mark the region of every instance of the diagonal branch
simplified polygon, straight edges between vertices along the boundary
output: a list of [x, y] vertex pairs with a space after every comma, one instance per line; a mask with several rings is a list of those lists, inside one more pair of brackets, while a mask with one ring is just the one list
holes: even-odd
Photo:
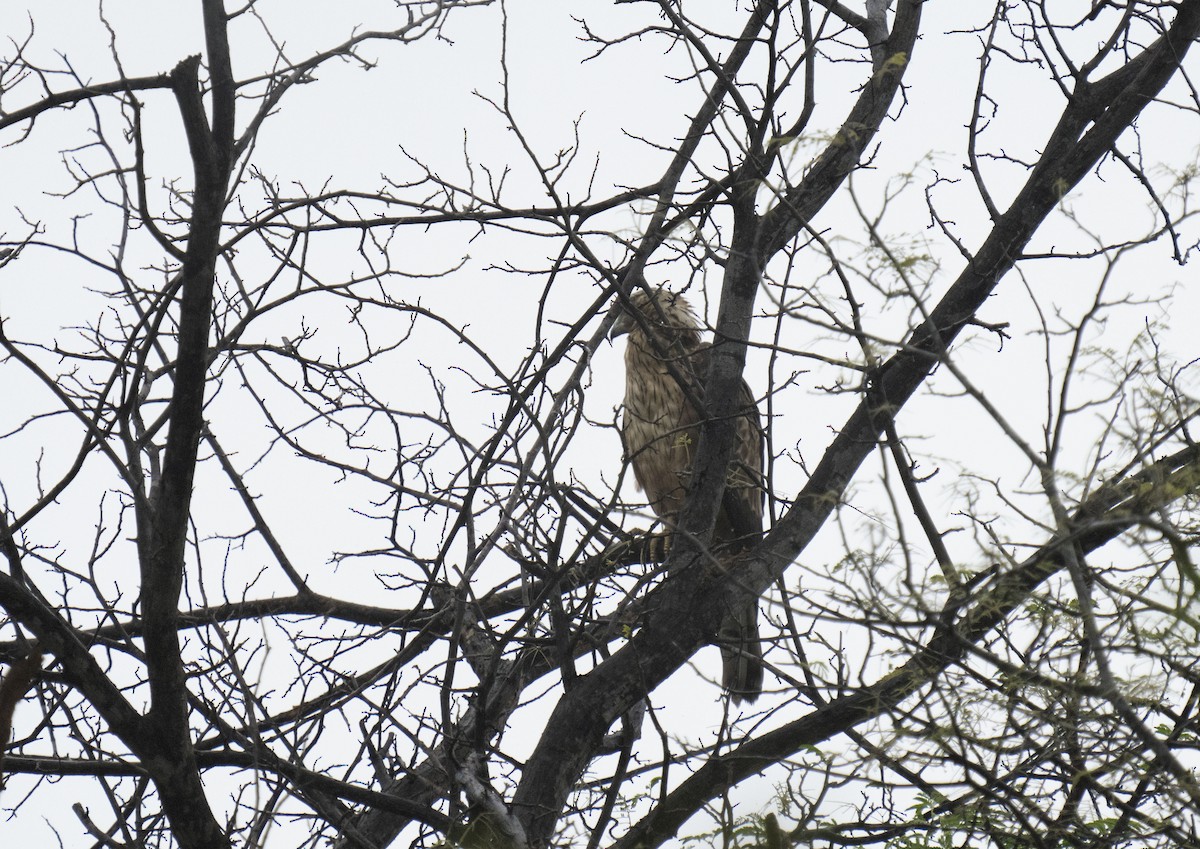
[[12, 112], [0, 114], [0, 130], [25, 121], [34, 120], [42, 114], [59, 107], [68, 107], [98, 97], [121, 93], [171, 88], [173, 84], [170, 73], [159, 75], [116, 80], [106, 83], [100, 83], [62, 92], [52, 93], [35, 103]]
[[710, 760], [672, 791], [657, 808], [614, 844], [613, 849], [656, 846], [668, 839], [718, 791], [753, 775], [804, 748], [822, 743], [886, 712], [934, 681], [941, 672], [963, 658], [978, 642], [1023, 605], [1035, 588], [1067, 565], [1066, 551], [1077, 545], [1082, 552], [1094, 551], [1143, 521], [1145, 516], [1200, 489], [1200, 447], [1193, 446], [1160, 461], [1122, 482], [1104, 487], [1078, 507], [1071, 518], [1073, 536], [1056, 536], [965, 605], [952, 593], [942, 620], [928, 642], [903, 665], [871, 685], [827, 703], [811, 713]]

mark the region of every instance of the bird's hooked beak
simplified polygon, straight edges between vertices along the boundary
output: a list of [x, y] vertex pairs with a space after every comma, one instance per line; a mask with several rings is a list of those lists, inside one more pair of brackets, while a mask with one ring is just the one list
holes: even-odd
[[621, 336], [625, 335], [633, 328], [634, 322], [632, 316], [619, 300], [611, 309], [618, 312], [617, 319], [610, 329], [607, 335], [608, 341], [611, 343]]

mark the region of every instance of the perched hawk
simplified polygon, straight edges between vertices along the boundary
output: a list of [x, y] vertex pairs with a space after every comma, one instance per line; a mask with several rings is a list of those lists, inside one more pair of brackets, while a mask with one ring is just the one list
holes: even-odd
[[[651, 294], [635, 291], [611, 331], [610, 338], [628, 334], [626, 354], [626, 387], [622, 428], [623, 445], [637, 481], [655, 513], [669, 529], [674, 528], [687, 491], [701, 423], [700, 397], [708, 366], [710, 346], [700, 339], [701, 326], [683, 297], [660, 289]], [[714, 525], [713, 545], [732, 553], [753, 543], [761, 535], [764, 489], [762, 484], [763, 442], [757, 407], [748, 385], [743, 380], [738, 388], [736, 442], [729, 471], [724, 502]], [[735, 701], [754, 701], [762, 690], [763, 672], [756, 602], [728, 612], [719, 633], [723, 662], [723, 684]]]

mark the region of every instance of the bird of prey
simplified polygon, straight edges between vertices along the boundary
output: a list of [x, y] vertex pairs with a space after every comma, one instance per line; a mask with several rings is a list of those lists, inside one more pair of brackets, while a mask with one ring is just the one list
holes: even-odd
[[[708, 372], [710, 345], [702, 341], [700, 324], [684, 297], [659, 288], [651, 293], [637, 289], [631, 296], [610, 332], [610, 339], [627, 334], [626, 381], [621, 440], [637, 481], [655, 514], [670, 531], [674, 529], [687, 492], [702, 419], [703, 380]], [[735, 445], [728, 473], [725, 496], [714, 526], [713, 547], [725, 556], [755, 543], [762, 531], [763, 499], [763, 441], [758, 409], [749, 387], [743, 379], [738, 388]], [[756, 600], [727, 611], [718, 636], [723, 660], [723, 684], [735, 702], [753, 702], [761, 692], [763, 679], [762, 652], [758, 629]]]

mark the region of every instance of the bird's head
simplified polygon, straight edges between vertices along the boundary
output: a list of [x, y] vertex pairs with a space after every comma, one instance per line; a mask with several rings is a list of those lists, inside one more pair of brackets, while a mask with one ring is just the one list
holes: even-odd
[[627, 304], [619, 301], [612, 308], [619, 314], [608, 335], [610, 342], [637, 329], [647, 333], [651, 327], [661, 337], [695, 336], [698, 342], [699, 323], [691, 307], [682, 295], [660, 288], [648, 291], [639, 289], [631, 293]]

